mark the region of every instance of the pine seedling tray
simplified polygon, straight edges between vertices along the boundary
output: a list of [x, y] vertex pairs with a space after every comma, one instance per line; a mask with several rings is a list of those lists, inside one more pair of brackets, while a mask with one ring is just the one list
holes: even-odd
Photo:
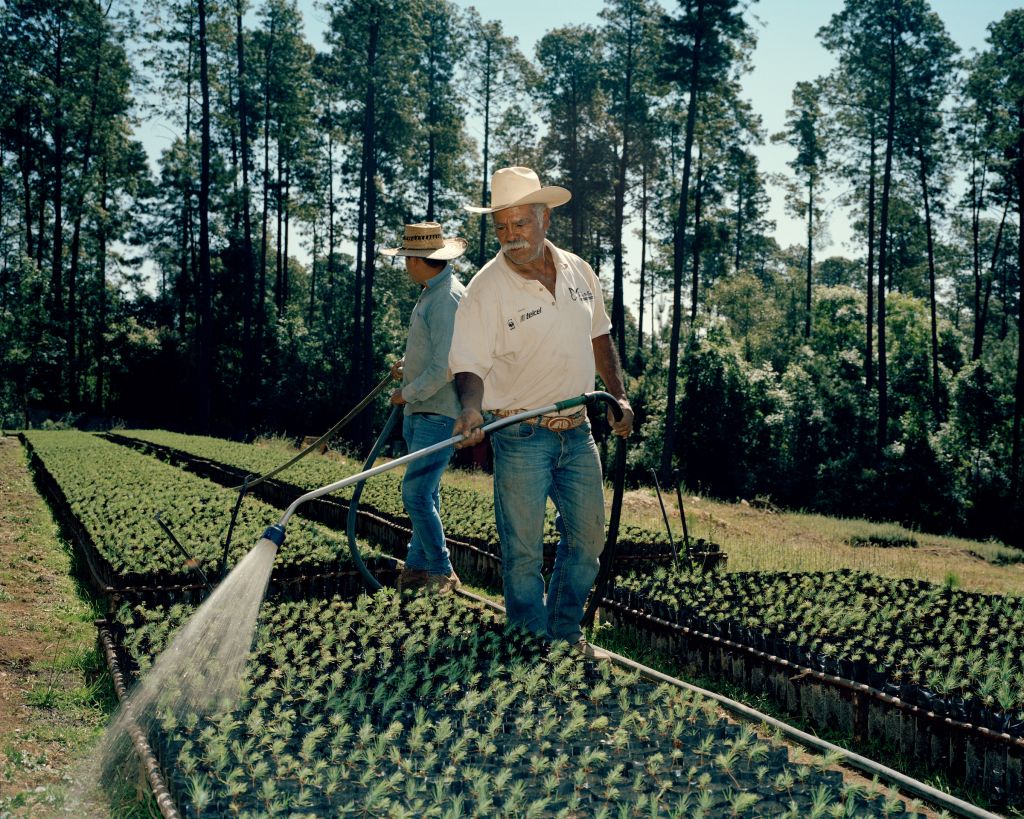
[[[294, 601], [271, 597], [264, 605], [239, 702], [205, 718], [165, 714], [148, 739], [182, 815], [395, 816], [481, 815], [563, 817], [641, 815], [656, 816], [806, 816], [830, 810], [861, 816], [905, 816], [906, 805], [845, 783], [840, 772], [791, 762], [787, 748], [759, 737], [752, 727], [727, 721], [710, 701], [668, 685], [657, 685], [609, 664], [597, 664], [504, 625], [500, 616], [451, 596], [402, 597], [388, 589], [352, 600], [338, 596]], [[189, 608], [154, 609], [124, 606], [110, 628], [120, 665], [134, 675], [164, 646]]]

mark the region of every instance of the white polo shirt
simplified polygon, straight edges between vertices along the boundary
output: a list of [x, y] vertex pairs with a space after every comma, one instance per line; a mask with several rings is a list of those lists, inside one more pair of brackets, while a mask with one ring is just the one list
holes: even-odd
[[512, 269], [501, 251], [473, 277], [457, 309], [449, 362], [450, 373], [472, 372], [484, 381], [483, 410], [536, 409], [595, 389], [595, 364], [592, 339], [610, 332], [610, 323], [602, 297], [599, 279], [586, 261], [545, 241], [556, 268], [555, 292], [553, 296], [541, 282], [525, 278]]

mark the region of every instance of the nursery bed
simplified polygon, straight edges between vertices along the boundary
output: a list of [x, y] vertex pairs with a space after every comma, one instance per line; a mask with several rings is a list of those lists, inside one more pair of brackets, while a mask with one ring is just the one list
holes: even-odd
[[[84, 433], [65, 431], [21, 434], [37, 484], [88, 568], [88, 582], [100, 595], [117, 596], [131, 589], [173, 591], [193, 595], [204, 587], [203, 574], [212, 584], [220, 580], [223, 543], [235, 497], [231, 492], [174, 467]], [[352, 567], [347, 543], [315, 524], [296, 520], [275, 566], [275, 577], [283, 580], [324, 574]], [[278, 510], [255, 499], [240, 512], [228, 558], [228, 566], [248, 551], [266, 526], [278, 518]], [[156, 511], [165, 512], [196, 561], [192, 567], [152, 518]], [[369, 549], [371, 557], [380, 553]]]
[[601, 604], [604, 620], [644, 644], [672, 658], [681, 668], [713, 678], [730, 680], [753, 694], [767, 694], [788, 713], [798, 714], [819, 730], [836, 731], [860, 744], [874, 744], [890, 748], [966, 788], [984, 792], [994, 804], [1019, 805], [1024, 798], [1024, 738], [958, 720], [893, 696], [862, 682], [841, 677], [744, 643], [721, 625], [691, 615], [684, 625], [672, 612], [650, 613], [659, 606], [646, 604], [626, 589], [614, 588]]
[[[279, 456], [249, 445], [216, 439], [157, 431], [132, 430], [105, 434], [110, 440], [156, 455], [224, 486], [237, 487], [247, 478], [275, 467]], [[494, 527], [492, 500], [475, 492], [442, 486], [442, 505], [445, 511], [446, 539], [457, 568], [473, 574], [481, 583], [500, 583], [500, 549]], [[385, 474], [367, 483], [357, 513], [357, 533], [371, 539], [399, 558], [404, 555], [411, 532], [401, 503], [400, 480], [397, 475]], [[303, 493], [339, 479], [337, 462], [313, 457], [290, 468], [291, 480], [269, 479], [252, 488], [252, 494], [282, 510]], [[616, 566], [623, 570], [633, 566], [669, 563], [672, 559], [672, 548], [664, 533], [648, 531], [629, 525], [621, 527], [616, 554]], [[345, 529], [351, 489], [306, 503], [299, 514], [332, 527]], [[710, 569], [723, 565], [728, 555], [717, 549], [693, 549], [689, 556], [695, 565]], [[552, 515], [546, 524], [545, 565], [549, 571], [553, 563], [557, 538]]]
[[[615, 816], [624, 804], [658, 816], [724, 815], [802, 816], [838, 804], [860, 816], [909, 816], [903, 802], [867, 793], [845, 783], [840, 772], [790, 762], [787, 747], [759, 738], [751, 728], [726, 721], [710, 701], [605, 664], [594, 664], [505, 627], [495, 614], [451, 597], [401, 598], [389, 589], [351, 602], [340, 595], [296, 602], [279, 593], [265, 603], [242, 697], [235, 708], [197, 721], [177, 720], [148, 737], [153, 756], [160, 760], [168, 790], [182, 815], [249, 813], [319, 815], [439, 815], [458, 806], [464, 815]], [[119, 669], [129, 675], [169, 638], [161, 623], [186, 617], [187, 607], [166, 610], [123, 606], [114, 621], [105, 625]]]

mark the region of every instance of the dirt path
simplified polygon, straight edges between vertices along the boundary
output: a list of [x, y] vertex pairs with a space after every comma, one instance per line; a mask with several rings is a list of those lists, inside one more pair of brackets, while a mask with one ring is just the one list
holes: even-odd
[[108, 707], [106, 684], [100, 679], [92, 607], [81, 595], [71, 575], [72, 560], [46, 504], [35, 490], [20, 441], [13, 437], [0, 437], [0, 816], [49, 816], [69, 766], [94, 743]]

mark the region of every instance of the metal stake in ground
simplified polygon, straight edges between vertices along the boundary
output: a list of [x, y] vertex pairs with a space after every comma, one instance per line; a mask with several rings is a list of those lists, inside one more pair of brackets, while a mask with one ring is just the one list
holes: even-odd
[[679, 561], [678, 555], [667, 514], [667, 513], [656, 472], [653, 468], [651, 472], [665, 525], [673, 556], [674, 565], [678, 566]]

